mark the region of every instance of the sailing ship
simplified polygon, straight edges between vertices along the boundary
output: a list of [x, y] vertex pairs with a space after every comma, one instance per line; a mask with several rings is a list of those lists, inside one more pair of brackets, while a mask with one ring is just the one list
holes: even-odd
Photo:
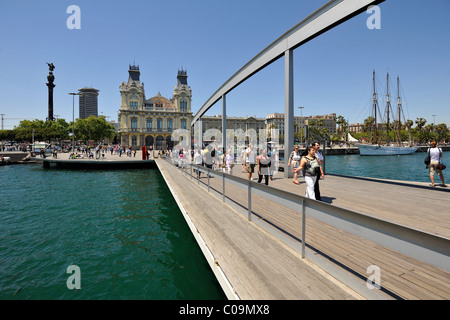
[[399, 89], [399, 77], [397, 77], [397, 90], [398, 96], [397, 100], [398, 110], [398, 145], [390, 144], [389, 139], [389, 113], [391, 109], [389, 91], [389, 72], [387, 75], [387, 90], [386, 111], [387, 117], [386, 128], [387, 134], [386, 145], [378, 144], [377, 135], [377, 118], [378, 100], [375, 85], [375, 69], [373, 72], [373, 106], [375, 125], [373, 143], [365, 143], [357, 144], [360, 156], [394, 155], [405, 155], [414, 153], [418, 148], [401, 144], [401, 116], [402, 106]]

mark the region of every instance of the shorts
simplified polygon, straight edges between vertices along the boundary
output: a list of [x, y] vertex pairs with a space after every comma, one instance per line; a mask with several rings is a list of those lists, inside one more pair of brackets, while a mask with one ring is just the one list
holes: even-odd
[[254, 171], [255, 164], [246, 163], [246, 169], [248, 173], [253, 173]]
[[442, 172], [441, 170], [436, 168], [436, 166], [440, 163], [437, 161], [431, 161], [429, 167], [429, 171], [430, 175], [434, 175], [435, 171], [439, 176]]

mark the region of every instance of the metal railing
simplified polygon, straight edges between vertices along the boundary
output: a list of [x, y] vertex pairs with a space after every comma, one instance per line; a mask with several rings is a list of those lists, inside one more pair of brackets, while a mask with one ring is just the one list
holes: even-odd
[[[215, 192], [217, 196], [222, 198], [223, 202], [229, 204], [239, 212], [245, 215], [249, 221], [252, 221], [301, 254], [303, 258], [309, 259], [345, 283], [364, 296], [372, 298], [382, 298], [373, 290], [368, 290], [366, 285], [354, 280], [341, 268], [337, 268], [318, 256], [315, 250], [306, 250], [310, 247], [306, 242], [306, 217], [314, 218], [329, 225], [357, 236], [366, 239], [410, 257], [450, 272], [450, 239], [390, 222], [329, 204], [285, 191], [249, 180], [193, 164], [188, 161], [182, 161], [163, 158], [182, 171], [192, 180], [197, 180], [197, 184], [204, 184], [209, 192]], [[299, 212], [301, 223], [301, 239], [297, 238], [272, 222], [257, 214], [251, 209], [254, 196], [258, 196]], [[227, 194], [227, 184], [239, 187], [242, 191], [247, 192], [247, 204], [238, 203]], [[222, 181], [222, 190], [211, 186], [211, 177]], [[203, 182], [194, 171], [198, 171], [207, 176], [207, 182]]]

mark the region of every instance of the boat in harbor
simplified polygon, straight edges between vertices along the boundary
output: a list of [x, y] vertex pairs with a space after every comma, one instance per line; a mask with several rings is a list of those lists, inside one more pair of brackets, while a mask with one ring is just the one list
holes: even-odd
[[363, 144], [359, 144], [358, 147], [360, 155], [364, 156], [364, 155], [368, 156], [373, 155], [373, 156], [380, 155], [406, 155], [414, 153], [419, 148], [408, 146], [387, 146], [383, 145]]
[[359, 154], [362, 156], [370, 156], [393, 155], [406, 155], [411, 154], [417, 151], [418, 147], [414, 147], [407, 144], [403, 144], [401, 141], [401, 116], [402, 110], [399, 86], [399, 77], [397, 77], [397, 86], [398, 96], [397, 100], [398, 112], [398, 142], [397, 144], [389, 142], [389, 117], [391, 109], [389, 91], [389, 72], [387, 75], [387, 92], [386, 109], [387, 119], [386, 126], [387, 140], [385, 144], [379, 144], [377, 140], [377, 126], [378, 128], [377, 120], [378, 100], [375, 85], [375, 71], [373, 71], [373, 109], [375, 122], [374, 129], [374, 136], [373, 143], [362, 143], [356, 144], [359, 150]]

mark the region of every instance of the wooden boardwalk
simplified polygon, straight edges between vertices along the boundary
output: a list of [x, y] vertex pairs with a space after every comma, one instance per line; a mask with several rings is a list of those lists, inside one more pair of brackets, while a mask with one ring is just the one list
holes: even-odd
[[243, 216], [230, 207], [224, 204], [202, 187], [193, 182], [164, 160], [157, 159], [156, 162], [165, 179], [191, 219], [240, 299], [248, 300], [269, 299], [357, 299], [362, 298], [307, 261], [302, 260], [299, 254], [283, 245], [276, 239], [253, 224], [248, 222]]
[[[159, 168], [189, 214], [235, 290], [241, 299], [345, 299], [362, 298], [338, 282], [282, 243], [261, 229], [214, 196], [171, 165], [162, 160], [156, 160]], [[386, 299], [450, 299], [450, 277], [449, 273], [333, 227], [311, 218], [307, 218], [306, 242], [311, 250], [337, 264], [358, 280], [364, 282], [368, 265], [378, 265], [382, 271], [380, 295]], [[323, 200], [332, 204], [449, 238], [450, 229], [448, 216], [449, 198], [447, 192], [398, 184], [331, 176], [320, 182]], [[301, 220], [298, 212], [252, 194], [252, 210], [254, 214], [268, 221], [296, 240], [301, 238]], [[270, 185], [293, 193], [304, 194], [305, 183], [294, 185], [291, 179], [276, 178]], [[238, 205], [247, 206], [247, 193], [237, 186], [226, 184], [226, 195]], [[211, 190], [222, 190], [222, 180], [211, 178]], [[234, 175], [245, 177], [237, 167]]]

